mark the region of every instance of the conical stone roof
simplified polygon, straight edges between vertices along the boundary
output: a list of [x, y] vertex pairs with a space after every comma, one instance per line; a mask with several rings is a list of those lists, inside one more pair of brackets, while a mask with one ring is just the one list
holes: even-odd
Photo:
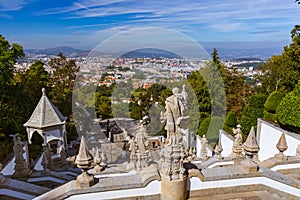
[[257, 143], [255, 134], [254, 127], [252, 127], [248, 136], [244, 144], [243, 145], [244, 150], [247, 155], [254, 155], [258, 153], [259, 149], [259, 147]]
[[64, 117], [60, 111], [57, 108], [49, 99], [46, 95], [46, 92], [44, 88], [42, 90], [42, 96], [35, 109], [30, 118], [24, 125], [26, 127], [36, 128], [40, 129], [57, 125], [61, 125], [65, 123], [67, 117]]

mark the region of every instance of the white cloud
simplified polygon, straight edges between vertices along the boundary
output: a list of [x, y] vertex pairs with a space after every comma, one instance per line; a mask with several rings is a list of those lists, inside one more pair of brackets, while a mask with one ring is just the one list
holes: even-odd
[[[151, 0], [138, 1], [132, 0], [78, 0], [67, 7], [47, 9], [40, 12], [39, 14], [63, 14], [63, 20], [75, 21], [73, 26], [67, 27], [74, 29], [83, 29], [94, 30], [97, 28], [102, 29], [103, 34], [114, 33], [118, 30], [122, 30], [129, 27], [152, 26], [170, 28], [187, 33], [197, 32], [200, 29], [213, 32], [226, 33], [243, 32], [246, 34], [263, 32], [279, 37], [283, 36], [283, 31], [264, 31], [267, 30], [280, 30], [287, 29], [296, 24], [300, 16], [300, 7], [292, 1], [272, 0], [243, 1], [237, 0], [226, 1], [220, 0], [207, 1], [201, 0], [197, 1], [187, 0], [175, 0], [171, 1]], [[100, 23], [91, 24], [88, 19], [86, 24], [76, 25], [76, 19], [81, 18], [99, 18]], [[115, 19], [110, 17], [115, 15]]]
[[23, 8], [23, 6], [27, 3], [23, 0], [0, 0], [0, 11], [8, 11], [19, 10]]

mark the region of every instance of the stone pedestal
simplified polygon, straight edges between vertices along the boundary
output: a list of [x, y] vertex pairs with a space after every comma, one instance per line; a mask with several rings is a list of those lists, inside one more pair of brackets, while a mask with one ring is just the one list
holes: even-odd
[[17, 164], [16, 162], [15, 169], [14, 167], [15, 173], [13, 174], [13, 178], [19, 180], [23, 181], [27, 181], [28, 176], [30, 171], [28, 168], [27, 164], [26, 163], [24, 159], [24, 162], [23, 162]]
[[164, 177], [162, 177], [161, 184], [161, 200], [183, 200], [187, 199], [187, 179], [186, 177], [182, 179], [172, 180], [170, 180]]
[[239, 164], [242, 160], [243, 158], [244, 160], [244, 157], [242, 153], [243, 150], [241, 146], [236, 146], [238, 147], [235, 147], [231, 150], [233, 151], [231, 157], [235, 164]]
[[77, 176], [76, 183], [76, 187], [79, 188], [87, 188], [91, 187], [94, 183], [94, 179], [93, 175], [88, 174], [86, 171], [83, 171], [83, 173], [81, 175]]
[[252, 159], [248, 157], [249, 158], [244, 159], [246, 160], [241, 161], [241, 164], [246, 171], [251, 173], [256, 172], [257, 172], [259, 168], [258, 167], [258, 166]]
[[286, 161], [287, 159], [287, 157], [282, 153], [284, 152], [279, 152], [277, 155], [276, 153], [274, 157], [276, 157], [274, 158], [280, 161]]

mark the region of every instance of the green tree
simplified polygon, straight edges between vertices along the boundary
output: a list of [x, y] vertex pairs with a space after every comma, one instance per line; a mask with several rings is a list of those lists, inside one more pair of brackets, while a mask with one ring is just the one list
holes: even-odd
[[52, 89], [50, 93], [51, 98], [53, 102], [63, 114], [69, 117], [71, 116], [72, 112], [72, 93], [75, 80], [76, 76], [77, 71], [78, 72], [79, 68], [76, 64], [74, 59], [69, 59], [61, 53], [60, 53], [56, 56], [58, 57], [53, 58], [50, 60], [49, 65], [53, 70], [53, 74], [52, 74], [50, 82], [52, 86]]
[[229, 133], [232, 133], [232, 129], [235, 128], [238, 123], [237, 118], [233, 112], [229, 112], [226, 117], [225, 120], [224, 124], [223, 129], [224, 130]]
[[295, 26], [295, 28], [291, 32], [291, 37], [292, 41], [289, 45], [284, 47], [282, 54], [278, 56], [272, 56], [263, 66], [261, 75], [257, 76], [257, 82], [259, 82], [261, 86], [257, 87], [257, 90], [262, 93], [270, 93], [274, 91], [279, 91], [285, 93], [292, 91], [297, 83], [300, 77], [300, 41], [299, 26]]
[[219, 130], [222, 129], [223, 123], [223, 119], [220, 117], [216, 116], [212, 117], [210, 116], [205, 119], [204, 119], [199, 128], [199, 135], [201, 136], [205, 135], [209, 143], [216, 143], [218, 140], [219, 134]]
[[299, 81], [294, 90], [286, 95], [282, 100], [278, 106], [276, 110], [276, 113], [278, 121], [283, 127], [288, 129], [289, 130], [299, 132], [300, 128], [300, 120], [299, 122], [300, 114], [300, 81]]
[[[222, 63], [218, 55], [218, 53], [216, 49], [215, 48], [212, 54], [212, 60], [215, 65], [220, 73], [222, 80], [224, 84], [226, 95], [226, 113], [233, 112], [238, 116], [236, 117], [240, 118], [241, 117], [243, 108], [246, 106], [247, 102], [247, 98], [252, 94], [253, 94], [252, 90], [248, 83], [245, 81], [245, 77], [241, 74], [235, 69], [229, 69], [224, 65], [226, 64]], [[221, 99], [225, 97], [224, 93], [223, 96], [220, 96], [218, 101], [221, 102]], [[221, 88], [222, 84], [220, 83], [216, 85], [220, 88]]]
[[279, 104], [284, 96], [284, 94], [278, 91], [273, 91], [268, 97], [264, 105], [264, 119], [271, 122], [277, 123], [276, 113], [276, 109]]
[[129, 104], [127, 103], [115, 103], [117, 104], [113, 104], [112, 107], [112, 112], [114, 117], [121, 118], [128, 118], [130, 117], [129, 112]]
[[191, 86], [192, 87], [197, 98], [198, 103], [199, 107], [199, 112], [200, 121], [200, 125], [202, 121], [210, 115], [211, 111], [211, 100], [209, 91], [201, 74], [200, 71], [195, 71], [191, 73], [192, 74], [188, 77], [188, 81]]
[[278, 91], [275, 91], [271, 93], [268, 97], [264, 105], [264, 107], [266, 111], [274, 114], [275, 112], [276, 114], [276, 109], [279, 104], [284, 96], [284, 94]]
[[34, 62], [26, 72], [20, 75], [21, 77], [20, 84], [22, 85], [23, 89], [23, 93], [26, 95], [28, 104], [27, 104], [29, 111], [29, 116], [32, 113], [40, 98], [42, 93], [41, 92], [42, 88], [47, 88], [49, 79], [50, 77], [49, 73], [45, 70], [43, 62], [39, 60], [39, 61]]
[[[7, 134], [5, 135], [12, 134], [7, 131], [15, 131], [19, 130], [21, 126], [19, 123], [21, 123], [20, 118], [20, 112], [23, 112], [19, 109], [25, 104], [20, 104], [21, 101], [20, 97], [24, 97], [18, 92], [22, 91], [19, 85], [13, 84], [13, 77], [14, 65], [18, 59], [23, 58], [24, 55], [22, 46], [15, 43], [11, 44], [0, 34], [0, 89], [1, 87], [0, 94], [0, 129]], [[9, 130], [6, 128], [10, 127]]]
[[243, 113], [241, 120], [242, 130], [244, 134], [243, 136], [245, 140], [246, 134], [248, 134], [249, 133], [252, 126], [256, 128], [257, 126], [257, 119], [263, 117], [264, 105], [267, 98], [268, 97], [264, 94], [258, 94], [250, 96], [248, 105], [244, 108]]
[[99, 117], [103, 119], [108, 119], [112, 117], [112, 113], [111, 102], [110, 98], [106, 96], [101, 96], [101, 94], [97, 93], [96, 94], [96, 98], [95, 105], [96, 109], [97, 117]]
[[68, 117], [67, 126], [68, 136], [70, 139], [70, 135], [77, 135], [77, 133], [70, 131], [75, 131], [73, 119], [72, 114], [72, 100], [73, 88], [77, 72], [78, 72], [79, 68], [76, 64], [74, 59], [69, 59], [61, 53], [59, 53], [56, 58], [52, 58], [48, 64], [53, 69], [53, 73], [51, 77], [50, 82], [52, 89], [50, 95], [52, 101], [62, 113], [64, 115]]

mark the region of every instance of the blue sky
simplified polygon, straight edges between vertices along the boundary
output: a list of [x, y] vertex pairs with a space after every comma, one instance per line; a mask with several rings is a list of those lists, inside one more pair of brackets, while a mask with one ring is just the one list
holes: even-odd
[[200, 42], [216, 42], [225, 46], [243, 45], [247, 47], [265, 47], [283, 45], [289, 43], [290, 32], [294, 25], [300, 23], [300, 6], [292, 0], [229, 0], [213, 0], [209, 1], [199, 0], [192, 1], [188, 0], [175, 0], [171, 1], [161, 0], [80, 0], [75, 1], [61, 0], [0, 0], [0, 33], [11, 42], [18, 42], [26, 48], [44, 48], [60, 46], [69, 46], [84, 49], [91, 49], [105, 39], [121, 31], [144, 27], [158, 27], [171, 29], [185, 34]]

